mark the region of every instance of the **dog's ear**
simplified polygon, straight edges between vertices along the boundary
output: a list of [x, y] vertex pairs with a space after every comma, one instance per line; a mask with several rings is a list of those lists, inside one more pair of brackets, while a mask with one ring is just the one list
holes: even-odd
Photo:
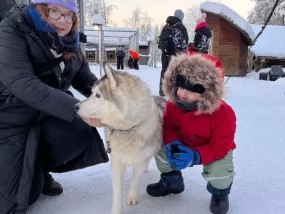
[[112, 87], [116, 88], [118, 84], [117, 79], [116, 81], [115, 75], [114, 75], [116, 71], [111, 67], [109, 63], [104, 62], [103, 65], [104, 71], [107, 77], [110, 81], [110, 83], [111, 87]]

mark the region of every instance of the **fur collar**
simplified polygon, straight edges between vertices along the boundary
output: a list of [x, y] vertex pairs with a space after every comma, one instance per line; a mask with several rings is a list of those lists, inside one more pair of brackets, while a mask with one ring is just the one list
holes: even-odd
[[181, 75], [185, 77], [190, 82], [194, 84], [201, 84], [205, 88], [205, 92], [201, 95], [202, 99], [198, 102], [198, 106], [196, 114], [204, 114], [208, 113], [210, 114], [216, 111], [220, 106], [222, 100], [225, 94], [224, 82], [222, 80], [219, 69], [215, 67], [215, 64], [201, 55], [197, 54], [190, 56], [184, 54], [180, 54], [180, 55], [172, 57], [167, 70], [164, 77], [163, 84], [163, 89], [166, 96], [171, 100], [175, 102], [176, 92], [177, 88], [175, 85], [177, 75]]

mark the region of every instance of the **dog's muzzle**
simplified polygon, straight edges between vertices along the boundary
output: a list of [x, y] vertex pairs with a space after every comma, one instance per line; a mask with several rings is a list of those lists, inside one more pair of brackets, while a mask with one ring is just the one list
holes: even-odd
[[77, 112], [78, 112], [80, 108], [79, 103], [78, 103], [74, 105], [74, 108], [76, 113], [75, 116], [79, 118], [81, 118], [81, 117]]

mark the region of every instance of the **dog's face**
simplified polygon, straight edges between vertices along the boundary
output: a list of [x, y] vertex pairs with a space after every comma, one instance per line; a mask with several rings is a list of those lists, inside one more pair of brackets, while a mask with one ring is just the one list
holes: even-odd
[[77, 104], [77, 113], [80, 117], [85, 118], [100, 118], [103, 122], [105, 119], [105, 117], [108, 117], [110, 113], [115, 107], [115, 103], [112, 95], [113, 91], [115, 91], [117, 86], [117, 82], [113, 74], [113, 71], [109, 64], [104, 64], [104, 70], [106, 74], [100, 80], [96, 82], [92, 90], [92, 93], [88, 98]]

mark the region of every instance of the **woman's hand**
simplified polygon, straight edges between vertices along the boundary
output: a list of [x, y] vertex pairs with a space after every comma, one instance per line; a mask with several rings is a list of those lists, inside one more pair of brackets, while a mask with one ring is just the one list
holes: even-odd
[[93, 127], [101, 127], [104, 125], [100, 122], [102, 121], [98, 118], [83, 118], [81, 119], [89, 125]]

